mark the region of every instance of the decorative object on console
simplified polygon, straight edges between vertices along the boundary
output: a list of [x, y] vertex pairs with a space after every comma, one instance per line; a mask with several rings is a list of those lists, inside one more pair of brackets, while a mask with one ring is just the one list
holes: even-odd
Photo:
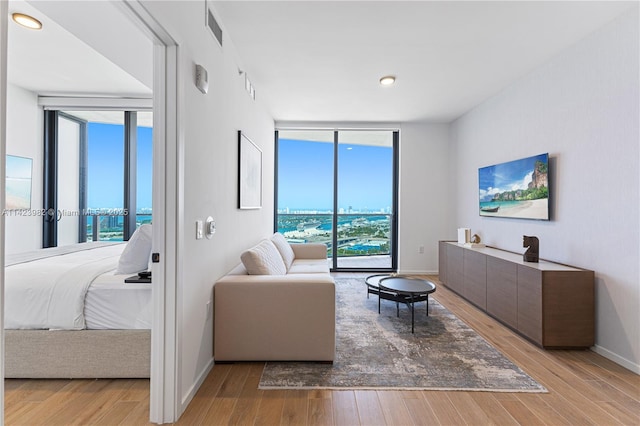
[[479, 169], [479, 216], [500, 217], [549, 220], [549, 178], [548, 174], [549, 157], [547, 153], [485, 167]]
[[481, 239], [479, 235], [478, 234], [474, 234], [471, 238], [469, 242], [465, 243], [464, 246], [470, 248], [480, 248], [485, 247], [485, 244], [481, 243]]
[[537, 237], [533, 236], [527, 236], [523, 235], [523, 247], [528, 247], [528, 248], [523, 255], [523, 260], [526, 262], [539, 262], [539, 241]]
[[458, 228], [458, 243], [460, 244], [464, 244], [470, 242], [470, 228]]

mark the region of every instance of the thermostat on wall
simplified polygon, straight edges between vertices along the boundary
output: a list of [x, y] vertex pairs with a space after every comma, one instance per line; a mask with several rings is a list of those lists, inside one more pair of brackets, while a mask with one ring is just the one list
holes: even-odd
[[205, 95], [208, 91], [208, 75], [207, 70], [202, 66], [196, 63], [196, 87]]

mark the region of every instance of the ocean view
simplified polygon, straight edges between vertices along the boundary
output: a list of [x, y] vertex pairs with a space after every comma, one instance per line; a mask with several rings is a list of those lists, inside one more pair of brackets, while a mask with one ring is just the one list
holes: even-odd
[[[388, 255], [390, 251], [390, 215], [375, 213], [366, 214], [362, 213], [339, 214], [337, 218], [337, 238], [338, 242], [337, 251], [338, 256], [355, 256]], [[333, 214], [278, 214], [278, 232], [282, 233], [289, 242], [296, 243], [322, 243], [327, 245], [328, 256], [333, 256]]]
[[[96, 220], [98, 224], [98, 241], [123, 241], [124, 217], [123, 215], [97, 215]], [[143, 212], [136, 215], [136, 228], [143, 224], [152, 224], [152, 215], [147, 212]], [[93, 231], [94, 225], [93, 216], [88, 216], [87, 221], [87, 241], [93, 241]]]

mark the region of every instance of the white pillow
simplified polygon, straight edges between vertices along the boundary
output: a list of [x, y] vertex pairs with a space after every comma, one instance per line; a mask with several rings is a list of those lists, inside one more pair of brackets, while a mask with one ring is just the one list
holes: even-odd
[[295, 258], [295, 255], [290, 245], [282, 234], [277, 231], [271, 238], [271, 240], [274, 244], [282, 257], [284, 263], [287, 270], [288, 271], [291, 267]]
[[148, 224], [143, 224], [133, 234], [128, 242], [121, 255], [118, 264], [116, 274], [126, 274], [137, 273], [148, 268], [152, 244], [152, 227]]
[[271, 240], [265, 239], [255, 246], [247, 250], [241, 254], [241, 260], [249, 275], [285, 275], [287, 271], [282, 258], [276, 247]]

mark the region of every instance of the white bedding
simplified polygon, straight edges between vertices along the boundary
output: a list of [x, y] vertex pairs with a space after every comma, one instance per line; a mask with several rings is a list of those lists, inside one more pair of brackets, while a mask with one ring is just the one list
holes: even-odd
[[38, 251], [32, 256], [23, 256], [18, 259], [7, 259], [8, 266], [5, 270], [5, 329], [65, 329], [74, 330], [88, 328], [109, 328], [113, 329], [130, 328], [150, 328], [150, 314], [151, 286], [147, 284], [124, 284], [126, 276], [114, 274], [121, 253], [126, 244], [112, 245], [85, 243], [76, 245], [78, 252], [68, 248], [46, 249]]
[[111, 272], [97, 277], [89, 288], [85, 301], [85, 321], [87, 329], [151, 329], [151, 284], [129, 283], [124, 283], [124, 279], [132, 275], [117, 275]]

